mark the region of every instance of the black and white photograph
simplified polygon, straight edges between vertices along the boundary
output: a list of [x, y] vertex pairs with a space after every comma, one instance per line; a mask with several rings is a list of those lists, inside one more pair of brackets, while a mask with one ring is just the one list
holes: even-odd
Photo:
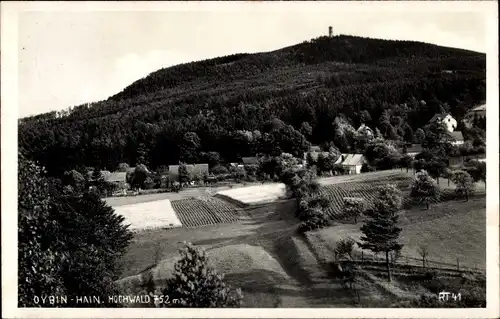
[[498, 10], [496, 1], [357, 2], [63, 2], [2, 3], [2, 302], [6, 317], [45, 318], [68, 317], [202, 317], [212, 308], [228, 308], [235, 312], [209, 312], [216, 317], [284, 316], [361, 317], [434, 317], [498, 318], [498, 175]]

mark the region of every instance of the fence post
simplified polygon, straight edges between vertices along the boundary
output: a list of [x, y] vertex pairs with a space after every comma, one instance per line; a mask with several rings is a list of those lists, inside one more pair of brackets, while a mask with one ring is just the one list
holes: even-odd
[[361, 258], [362, 264], [364, 261], [364, 253], [365, 252], [361, 251]]

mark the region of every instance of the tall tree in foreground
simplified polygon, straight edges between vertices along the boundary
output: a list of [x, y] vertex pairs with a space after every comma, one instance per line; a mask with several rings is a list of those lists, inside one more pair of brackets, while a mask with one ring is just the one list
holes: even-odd
[[191, 307], [195, 308], [236, 307], [240, 307], [243, 296], [240, 289], [232, 290], [224, 281], [224, 276], [208, 266], [208, 261], [206, 253], [188, 242], [184, 248], [180, 249], [181, 258], [175, 265], [173, 277], [169, 279], [163, 292], [164, 295], [169, 297], [171, 304], [162, 304], [166, 307]]
[[461, 170], [454, 171], [451, 177], [452, 182], [455, 183], [456, 187], [455, 192], [460, 196], [465, 196], [466, 201], [468, 201], [468, 197], [474, 190], [474, 182], [470, 174], [465, 171]]
[[47, 240], [46, 235], [53, 233], [53, 225], [50, 214], [50, 198], [47, 180], [43, 176], [44, 170], [25, 158], [20, 153], [18, 169], [18, 297], [19, 307], [30, 307], [37, 306], [34, 302], [34, 297], [45, 295], [61, 296], [66, 294], [61, 275], [62, 262], [65, 258], [64, 254], [53, 249], [52, 242]]
[[429, 209], [429, 204], [435, 201], [439, 198], [439, 187], [433, 178], [432, 179], [426, 171], [422, 171], [417, 173], [413, 182], [411, 185], [411, 191], [410, 196], [415, 199], [421, 204], [425, 204], [427, 209]]
[[[113, 282], [118, 279], [119, 269], [118, 263], [131, 239], [132, 235], [124, 224], [124, 218], [118, 215], [95, 194], [90, 193], [74, 196], [66, 196], [55, 189], [50, 193], [48, 186], [49, 182], [44, 175], [44, 170], [20, 156], [19, 161], [19, 196], [18, 200], [19, 212], [18, 237], [19, 241], [19, 306], [52, 306], [48, 304], [34, 304], [34, 296], [68, 296], [66, 307], [75, 307], [75, 296], [105, 296], [117, 293]], [[108, 307], [113, 305], [101, 304]]]
[[370, 208], [366, 212], [368, 219], [361, 228], [362, 235], [361, 242], [357, 244], [363, 249], [368, 249], [376, 253], [385, 252], [388, 280], [392, 281], [389, 257], [390, 251], [396, 251], [401, 249], [403, 245], [398, 243], [399, 235], [402, 229], [397, 226], [398, 220], [398, 213], [402, 205], [402, 195], [400, 190], [394, 185], [388, 185], [381, 188], [377, 197]]

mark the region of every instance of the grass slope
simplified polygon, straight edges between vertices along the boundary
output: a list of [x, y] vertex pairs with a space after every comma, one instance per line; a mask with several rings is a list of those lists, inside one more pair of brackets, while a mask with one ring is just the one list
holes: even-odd
[[[400, 220], [402, 230], [401, 237], [401, 242], [404, 246], [402, 251], [403, 255], [419, 259], [418, 249], [422, 246], [426, 246], [429, 251], [428, 260], [449, 264], [452, 269], [456, 264], [456, 258], [458, 257], [462, 266], [485, 269], [486, 255], [486, 203], [484, 197], [475, 197], [468, 202], [460, 201], [451, 201], [434, 205], [428, 211], [418, 207], [403, 211]], [[313, 247], [327, 260], [334, 260], [333, 252], [336, 246], [336, 242], [344, 238], [349, 237], [359, 240], [361, 235], [360, 228], [362, 223], [355, 224], [341, 224], [310, 233], [307, 236]], [[365, 252], [365, 256], [370, 256], [371, 252]], [[431, 262], [430, 266], [434, 266]]]
[[[411, 295], [423, 292], [425, 288], [416, 286], [415, 291], [408, 293], [406, 284], [377, 285], [373, 282], [381, 274], [369, 267], [359, 277], [356, 284], [359, 296], [343, 288], [338, 281], [329, 276], [327, 265], [333, 258], [336, 241], [346, 237], [359, 238], [361, 222], [356, 225], [344, 223], [318, 231], [309, 232], [305, 238], [297, 233], [298, 222], [294, 216], [296, 205], [295, 201], [279, 201], [272, 203], [248, 206], [238, 211], [239, 220], [226, 224], [209, 225], [198, 228], [184, 228], [137, 233], [123, 260], [124, 272], [121, 282], [122, 287], [136, 289], [141, 285], [141, 274], [154, 272], [159, 285], [169, 274], [183, 241], [189, 241], [209, 251], [214, 266], [228, 275], [227, 279], [232, 286], [243, 288], [246, 307], [388, 307], [398, 298], [406, 298]], [[423, 245], [429, 248], [429, 260], [442, 262], [454, 266], [458, 256], [462, 267], [485, 267], [485, 196], [476, 196], [467, 201], [450, 201], [431, 205], [430, 211], [418, 206], [404, 210], [401, 215], [403, 254], [418, 258], [418, 248]], [[385, 171], [353, 176], [342, 176], [321, 179], [321, 183], [330, 187], [341, 187], [345, 185], [368, 185], [372, 182], [402, 180], [407, 181], [413, 174], [399, 171]], [[441, 181], [441, 187], [447, 188], [447, 181]]]

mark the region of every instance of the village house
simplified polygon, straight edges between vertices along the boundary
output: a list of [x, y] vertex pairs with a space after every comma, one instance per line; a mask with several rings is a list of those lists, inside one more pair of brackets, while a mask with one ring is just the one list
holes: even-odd
[[[111, 175], [111, 172], [107, 170], [101, 170], [100, 173], [102, 177], [105, 181], [108, 180]], [[93, 169], [89, 169], [87, 172], [88, 179], [91, 181], [93, 181], [93, 177], [94, 171]]]
[[344, 161], [349, 154], [344, 153], [340, 155], [337, 159], [334, 164], [339, 165]]
[[358, 133], [363, 133], [367, 136], [372, 137], [374, 136], [374, 133], [372, 129], [371, 128], [367, 126], [364, 123], [360, 125], [360, 126], [357, 130]]
[[467, 113], [465, 116], [463, 121], [466, 127], [471, 128], [475, 125], [474, 124], [475, 120], [484, 120], [486, 117], [486, 105], [484, 104], [475, 107], [469, 111]]
[[117, 191], [120, 192], [126, 192], [127, 188], [128, 190], [130, 185], [129, 185], [126, 180], [126, 172], [112, 172], [106, 179], [105, 177], [105, 181], [113, 184], [116, 185]]
[[361, 169], [363, 164], [367, 162], [363, 154], [347, 154], [343, 153], [336, 161], [335, 163], [336, 165], [340, 165], [342, 166], [347, 170], [348, 174], [359, 174], [361, 173]]
[[259, 161], [258, 157], [242, 157], [242, 160], [243, 166], [248, 165], [259, 165]]
[[461, 131], [456, 131], [454, 132], [450, 132], [450, 134], [453, 140], [451, 143], [456, 146], [458, 146], [464, 144], [464, 139], [463, 135]]
[[[203, 175], [208, 175], [209, 173], [209, 165], [207, 164], [187, 164], [186, 167], [187, 172], [189, 176], [196, 176], [203, 180]], [[169, 165], [169, 181], [171, 182], [175, 181], [179, 181], [179, 165]]]
[[453, 132], [456, 129], [457, 125], [457, 121], [448, 113], [439, 113], [441, 114], [436, 114], [431, 118], [430, 122], [439, 121], [444, 124], [449, 132]]
[[466, 114], [466, 118], [474, 119], [475, 118], [485, 118], [486, 116], [486, 104], [482, 104], [484, 105], [477, 106], [475, 107]]
[[[366, 161], [363, 154], [347, 154], [343, 160], [340, 165], [341, 165], [348, 170], [348, 174], [360, 174], [362, 166]], [[344, 157], [344, 155], [341, 156]]]
[[[406, 154], [407, 154], [413, 158], [417, 155], [423, 151], [421, 144], [411, 144], [406, 147]], [[404, 149], [400, 149], [400, 153], [404, 153]]]

